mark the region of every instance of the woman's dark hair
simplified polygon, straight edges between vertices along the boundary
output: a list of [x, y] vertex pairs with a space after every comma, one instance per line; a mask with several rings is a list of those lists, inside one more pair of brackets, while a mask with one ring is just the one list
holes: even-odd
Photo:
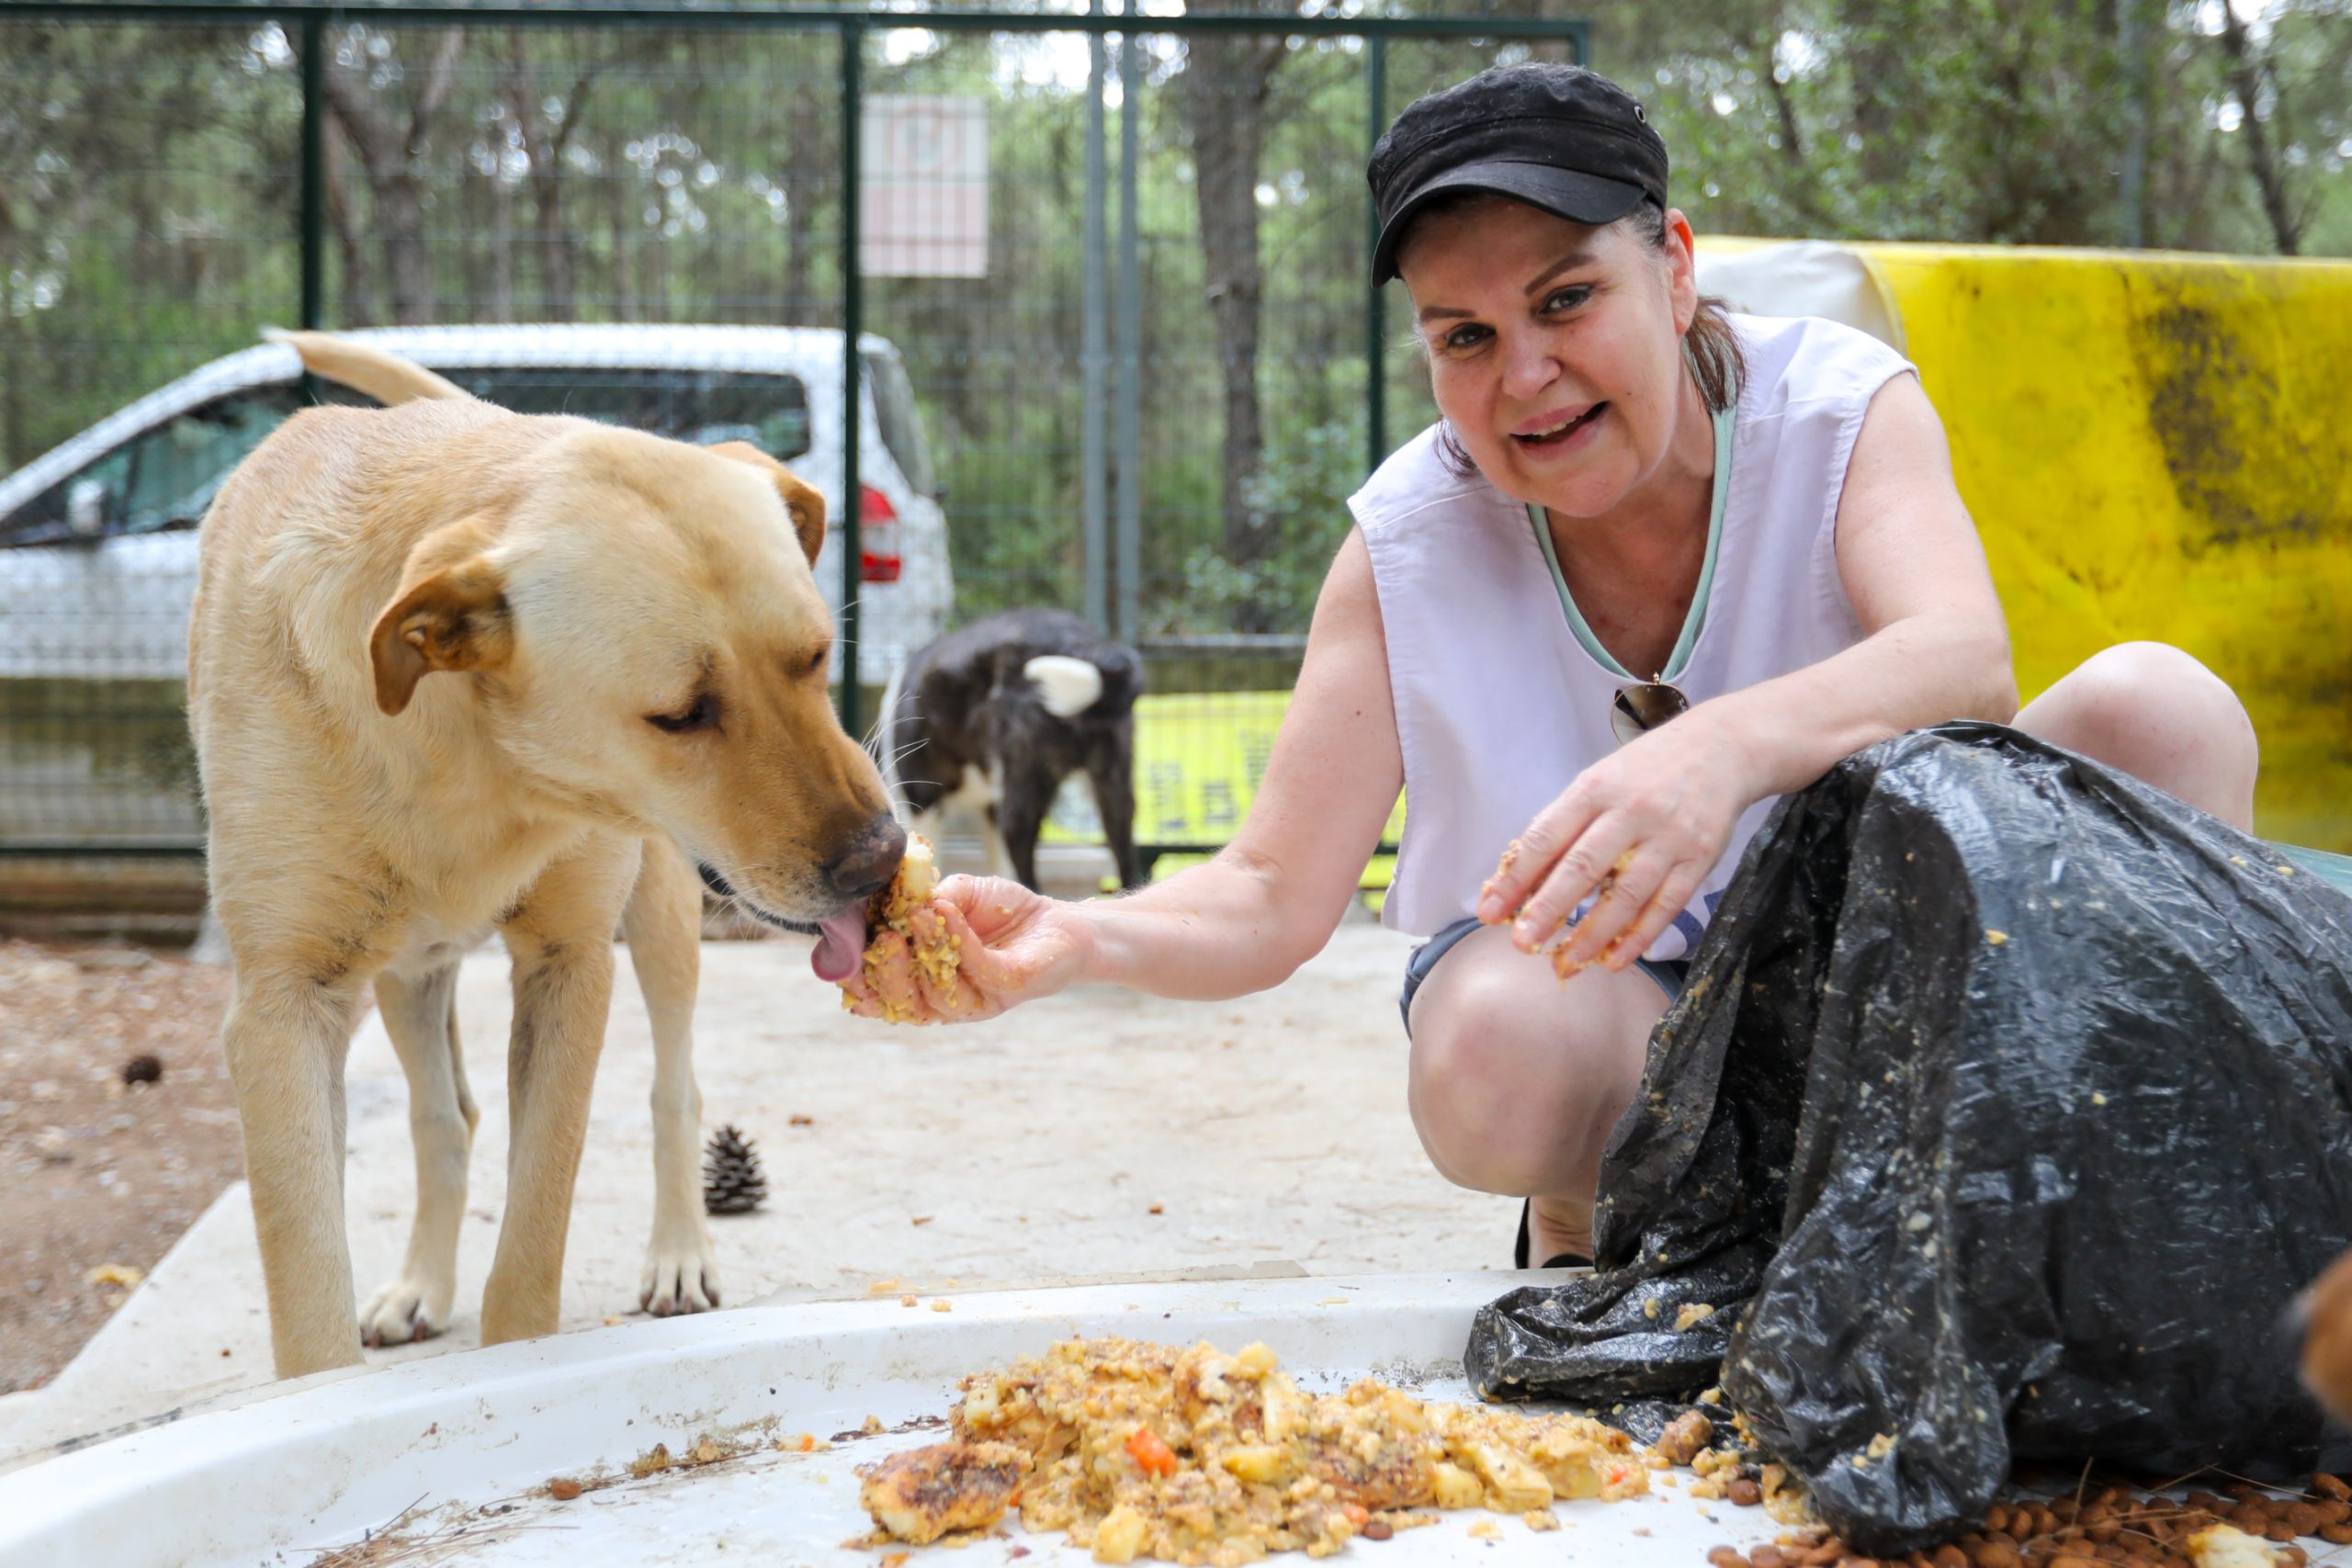
[[[1684, 336], [1684, 347], [1704, 403], [1712, 414], [1736, 407], [1745, 383], [1747, 368], [1741, 346], [1728, 316], [1726, 303], [1714, 296], [1702, 296]], [[1667, 243], [1666, 213], [1657, 204], [1645, 200], [1617, 223], [1626, 226], [1653, 252], [1664, 252]], [[1440, 459], [1450, 471], [1464, 479], [1476, 472], [1476, 465], [1449, 426], [1442, 426], [1436, 439]], [[1415, 220], [1485, 201], [1513, 199], [1487, 192], [1468, 190], [1433, 201]]]

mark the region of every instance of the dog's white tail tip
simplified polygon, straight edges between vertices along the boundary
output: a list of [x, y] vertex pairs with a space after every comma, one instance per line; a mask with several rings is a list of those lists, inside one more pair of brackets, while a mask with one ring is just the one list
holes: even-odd
[[1028, 660], [1023, 667], [1024, 676], [1038, 687], [1042, 704], [1050, 714], [1060, 718], [1073, 718], [1093, 705], [1103, 694], [1103, 679], [1101, 670], [1090, 661], [1071, 656], [1044, 655]]

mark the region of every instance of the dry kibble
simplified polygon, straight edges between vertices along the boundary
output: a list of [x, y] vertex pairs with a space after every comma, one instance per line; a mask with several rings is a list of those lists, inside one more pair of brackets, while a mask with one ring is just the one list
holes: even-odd
[[2312, 1505], [2316, 1516], [2316, 1522], [2321, 1526], [2341, 1523], [2352, 1518], [2352, 1504], [2332, 1499]]
[[2264, 1538], [2274, 1543], [2284, 1543], [2292, 1541], [2299, 1533], [2284, 1517], [2272, 1517], [2260, 1532]]
[[1935, 1568], [1966, 1568], [1968, 1559], [1961, 1547], [1948, 1543], [1937, 1548], [1930, 1558]]
[[546, 1487], [549, 1496], [558, 1501], [571, 1501], [582, 1495], [582, 1488], [577, 1481], [563, 1477], [550, 1479]]
[[2331, 1544], [2352, 1544], [2352, 1522], [2341, 1522], [2331, 1524], [2324, 1524], [2319, 1528], [2318, 1534], [2320, 1539]]
[[2097, 1568], [2098, 1560], [2070, 1553], [2051, 1559], [2048, 1568]]
[[2012, 1546], [2004, 1543], [1988, 1541], [1978, 1552], [1974, 1560], [1977, 1568], [2021, 1568], [2022, 1561]]
[[1837, 1561], [1837, 1568], [1882, 1568], [1879, 1559], [1850, 1555], [1840, 1556]]
[[1753, 1549], [1749, 1554], [1751, 1568], [1787, 1568], [1787, 1559], [1781, 1548], [1770, 1544]]
[[1749, 1568], [1747, 1558], [1736, 1549], [1728, 1545], [1718, 1545], [1708, 1551], [1706, 1561], [1715, 1568]]
[[1384, 1541], [1393, 1538], [1395, 1529], [1385, 1519], [1374, 1518], [1364, 1526], [1361, 1533], [1368, 1540]]
[[2315, 1473], [2312, 1478], [2312, 1488], [2327, 1498], [2338, 1502], [2352, 1503], [2352, 1486], [2335, 1475], [2326, 1473]]
[[1758, 1506], [1762, 1500], [1761, 1487], [1757, 1482], [1740, 1477], [1731, 1482], [1726, 1489], [1726, 1496], [1736, 1506], [1744, 1507]]

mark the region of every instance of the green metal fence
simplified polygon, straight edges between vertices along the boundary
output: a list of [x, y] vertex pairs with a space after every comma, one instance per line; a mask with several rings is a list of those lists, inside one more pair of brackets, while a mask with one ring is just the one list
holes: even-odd
[[1138, 777], [1173, 792], [1140, 826], [1162, 848], [1208, 848], [1246, 805], [1260, 750], [1237, 762], [1212, 693], [1287, 691], [1316, 587], [1346, 527], [1344, 497], [1392, 443], [1430, 417], [1419, 359], [1368, 286], [1363, 154], [1395, 107], [1502, 58], [1584, 58], [1584, 24], [1533, 17], [862, 11], [728, 5], [71, 5], [0, 0], [0, 854], [185, 853], [201, 849], [179, 690], [195, 523], [218, 473], [304, 397], [281, 354], [236, 362], [167, 408], [141, 399], [252, 344], [264, 322], [337, 328], [481, 326], [438, 339], [439, 363], [515, 407], [571, 407], [704, 440], [752, 427], [831, 495], [841, 531], [822, 570], [842, 611], [844, 721], [857, 728], [890, 665], [930, 633], [1001, 606], [1065, 604], [1144, 650], [1153, 690], [1189, 700], [1146, 717]]

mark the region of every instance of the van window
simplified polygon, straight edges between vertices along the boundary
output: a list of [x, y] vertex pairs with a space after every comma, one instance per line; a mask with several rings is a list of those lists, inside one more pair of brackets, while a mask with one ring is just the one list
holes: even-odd
[[189, 529], [198, 524], [219, 485], [233, 467], [292, 412], [296, 405], [295, 389], [288, 385], [253, 389], [224, 396], [141, 433], [37, 496], [0, 523], [0, 547]]
[[[300, 405], [297, 386], [288, 382], [226, 395], [131, 438], [0, 520], [0, 548], [194, 527], [227, 474]], [[496, 367], [443, 370], [447, 378], [491, 402], [523, 413], [571, 413], [703, 445], [744, 439], [781, 461], [804, 456], [811, 445], [808, 389], [797, 376], [709, 370]], [[372, 399], [322, 379], [315, 383], [322, 402], [374, 407]]]
[[805, 455], [811, 446], [808, 392], [799, 377], [721, 370], [582, 367], [440, 367], [440, 373], [484, 400], [523, 414], [566, 413], [646, 431], [700, 446], [743, 439], [781, 462]]
[[928, 498], [933, 493], [933, 475], [910, 384], [900, 361], [893, 355], [867, 352], [864, 356], [867, 382], [876, 409], [880, 436], [913, 491]]

